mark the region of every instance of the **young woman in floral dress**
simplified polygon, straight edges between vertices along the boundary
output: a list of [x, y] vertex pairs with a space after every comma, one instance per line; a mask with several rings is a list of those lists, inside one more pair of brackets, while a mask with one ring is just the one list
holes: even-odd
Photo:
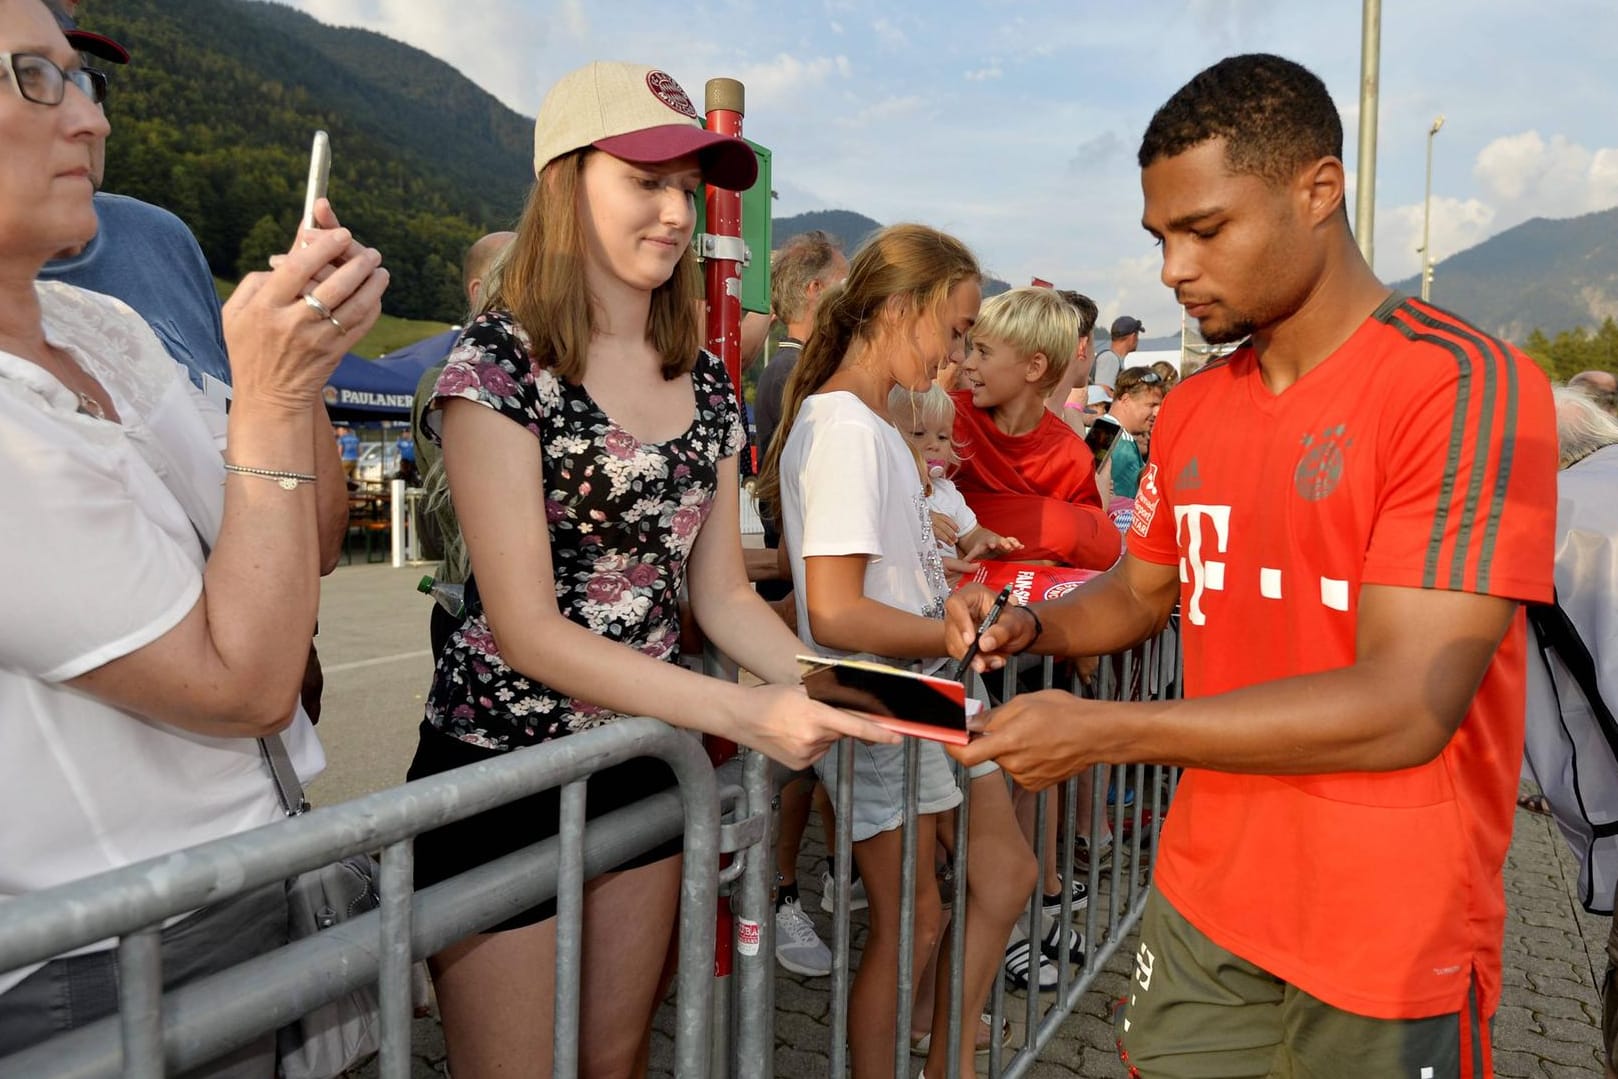
[[[703, 181], [738, 190], [753, 183], [757, 164], [744, 141], [703, 131], [687, 97], [667, 74], [635, 65], [598, 63], [566, 76], [548, 94], [536, 122], [535, 184], [514, 238], [485, 289], [484, 310], [466, 329], [438, 383], [434, 405], [450, 489], [472, 560], [471, 614], [440, 652], [411, 779], [635, 715], [654, 715], [679, 726], [736, 740], [796, 768], [806, 767], [843, 735], [893, 742], [879, 727], [809, 701], [796, 686], [798, 641], [748, 585], [740, 550], [736, 458], [744, 439], [734, 392], [722, 363], [700, 348], [697, 272], [691, 250], [696, 191]], [[674, 922], [680, 867], [677, 841], [585, 884], [581, 1073], [592, 1077], [637, 1075]], [[555, 958], [554, 902], [533, 908], [444, 950], [431, 963], [455, 1077], [550, 1073]], [[417, 841], [417, 886], [425, 886], [557, 833], [559, 799], [553, 790], [429, 833]], [[772, 684], [750, 689], [705, 678], [678, 666], [679, 595], [687, 583], [693, 615], [717, 646]], [[589, 783], [589, 815], [605, 813], [672, 785], [672, 774], [660, 761], [633, 760], [596, 774]]]

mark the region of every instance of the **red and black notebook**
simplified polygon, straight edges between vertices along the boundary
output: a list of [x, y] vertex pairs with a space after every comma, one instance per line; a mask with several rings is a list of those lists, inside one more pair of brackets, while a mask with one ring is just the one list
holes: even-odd
[[870, 661], [799, 655], [797, 659], [802, 673], [802, 682], [812, 699], [865, 716], [896, 733], [957, 745], [966, 745], [972, 736], [967, 727], [967, 716], [977, 710], [977, 700], [968, 701], [964, 684]]
[[977, 583], [996, 591], [1008, 585], [1012, 586], [1012, 601], [1020, 606], [1057, 598], [1073, 590], [1086, 581], [1100, 575], [1099, 571], [1069, 567], [1039, 565], [993, 560], [987, 560], [977, 564], [976, 572], [961, 578], [956, 587]]

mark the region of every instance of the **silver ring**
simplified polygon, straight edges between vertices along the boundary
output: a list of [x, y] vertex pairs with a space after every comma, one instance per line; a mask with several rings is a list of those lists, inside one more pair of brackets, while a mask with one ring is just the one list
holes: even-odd
[[332, 315], [331, 310], [311, 292], [303, 296], [303, 301], [322, 318], [330, 319]]
[[311, 292], [303, 296], [304, 302], [321, 317], [330, 322], [340, 334], [346, 333], [345, 329], [326, 305]]

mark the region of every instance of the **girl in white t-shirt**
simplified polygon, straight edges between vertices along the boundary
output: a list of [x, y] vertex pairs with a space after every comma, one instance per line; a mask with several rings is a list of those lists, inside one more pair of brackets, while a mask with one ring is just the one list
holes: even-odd
[[888, 416], [910, 445], [916, 456], [938, 546], [947, 574], [958, 574], [971, 571], [971, 564], [981, 558], [993, 558], [1020, 550], [1023, 545], [1015, 538], [1002, 536], [983, 526], [949, 476], [961, 462], [953, 437], [955, 410], [954, 402], [936, 382], [922, 392], [895, 385], [888, 397]]
[[[887, 418], [887, 397], [895, 385], [924, 391], [945, 359], [960, 357], [981, 298], [979, 266], [961, 242], [923, 226], [901, 225], [878, 232], [854, 258], [845, 284], [822, 295], [815, 326], [784, 393], [782, 425], [790, 434], [774, 441], [759, 480], [759, 497], [780, 507], [797, 603], [799, 635], [812, 650], [834, 654], [871, 653], [932, 671], [946, 653], [941, 617], [948, 589], [913, 451]], [[891, 1074], [895, 1043], [904, 772], [902, 748], [844, 742], [842, 750], [854, 753], [853, 850], [870, 901], [870, 930], [849, 1003], [849, 1038], [855, 1079]], [[974, 779], [965, 942], [965, 1015], [976, 1015], [988, 996], [1006, 938], [1035, 885], [1036, 862], [1017, 825], [1003, 778], [993, 773]], [[946, 756], [935, 742], [919, 745], [917, 850], [928, 859], [936, 841], [951, 842], [938, 817], [960, 801]], [[914, 970], [922, 970], [939, 934], [941, 911], [936, 878], [926, 871], [916, 873]], [[939, 981], [925, 1074], [944, 1079], [949, 994]], [[971, 1076], [976, 1023], [962, 1023], [961, 1077]], [[816, 767], [835, 798], [836, 753]]]

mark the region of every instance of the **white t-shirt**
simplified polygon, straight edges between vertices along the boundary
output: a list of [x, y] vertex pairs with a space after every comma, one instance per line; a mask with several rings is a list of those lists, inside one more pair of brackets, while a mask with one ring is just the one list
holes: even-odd
[[799, 636], [813, 652], [830, 655], [847, 654], [820, 646], [811, 635], [805, 603], [804, 558], [858, 554], [869, 556], [863, 586], [865, 596], [899, 609], [932, 618], [941, 618], [948, 590], [913, 452], [898, 431], [851, 393], [839, 391], [806, 397], [790, 432], [781, 457], [783, 536], [788, 552], [797, 604]]
[[[929, 510], [949, 518], [955, 524], [957, 537], [964, 537], [976, 529], [980, 523], [952, 480], [942, 477], [933, 477], [931, 481], [932, 493], [927, 499]], [[937, 539], [938, 550], [945, 556], [955, 557], [958, 545], [946, 543], [941, 539]]]
[[[214, 541], [223, 512], [223, 413], [204, 399], [143, 320], [118, 300], [58, 283], [37, 283], [46, 339], [69, 354], [106, 387], [123, 421], [121, 425], [79, 414], [77, 396], [36, 365], [0, 350], [0, 565], [7, 567], [4, 619], [0, 619], [0, 820], [0, 901], [278, 820], [283, 814], [255, 739], [202, 736], [124, 712], [61, 684], [162, 637], [190, 611], [201, 593], [204, 558], [198, 533]], [[301, 709], [287, 742], [300, 775], [311, 776], [325, 764], [316, 738]], [[1, 993], [34, 968], [0, 975]]]

